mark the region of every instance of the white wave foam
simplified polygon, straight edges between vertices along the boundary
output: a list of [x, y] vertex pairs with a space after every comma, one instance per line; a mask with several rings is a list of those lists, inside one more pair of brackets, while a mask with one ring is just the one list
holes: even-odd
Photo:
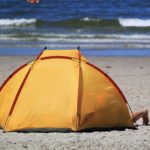
[[100, 21], [100, 19], [92, 19], [87, 17], [82, 19], [80, 20], [82, 21]]
[[[95, 40], [99, 40], [99, 42], [105, 40], [127, 40], [132, 41], [130, 40], [141, 41], [146, 41], [150, 40], [150, 36], [149, 34], [145, 35], [147, 34], [128, 34], [130, 35], [124, 34], [42, 34], [44, 35], [40, 36], [41, 38], [50, 40], [55, 39], [62, 39], [67, 40], [65, 39], [72, 40], [81, 40], [81, 41], [90, 39]], [[36, 35], [35, 36], [36, 38]]]
[[11, 26], [14, 25], [12, 26], [26, 25], [34, 23], [36, 23], [36, 19], [0, 19], [0, 26]]
[[79, 34], [73, 35], [75, 34], [57, 34], [49, 33], [43, 34], [39, 36], [39, 34], [31, 33], [28, 37], [24, 37], [22, 36], [20, 37], [16, 35], [18, 34], [0, 34], [0, 44], [12, 42], [14, 44], [15, 42], [19, 44], [25, 44], [25, 42], [27, 47], [28, 43], [30, 47], [33, 44], [34, 47], [37, 43], [39, 44], [43, 44], [43, 43], [47, 45], [47, 47], [49, 43], [51, 48], [54, 43], [55, 48], [59, 46], [57, 45], [66, 46], [64, 47], [68, 46], [72, 47], [74, 44], [74, 46], [79, 45], [83, 47], [85, 47], [84, 46], [89, 48], [90, 46], [96, 48], [96, 47], [101, 48], [116, 48], [120, 47], [129, 48], [150, 48], [150, 42], [149, 44], [150, 36], [148, 33], [147, 35], [143, 34], [129, 34], [131, 35], [123, 34]]
[[125, 27], [150, 27], [150, 19], [140, 19], [134, 18], [136, 19], [131, 18], [133, 19], [129, 18], [129, 19], [120, 18], [119, 21], [120, 24]]
[[[32, 33], [27, 37], [25, 37], [21, 36], [21, 37], [16, 34], [0, 34], [0, 40], [4, 40], [10, 39], [14, 40], [13, 39], [22, 41], [23, 40], [30, 40], [34, 41], [34, 40], [50, 42], [54, 42], [58, 41], [63, 42], [69, 42], [73, 43], [74, 42], [87, 43], [90, 41], [96, 43], [108, 43], [112, 42], [119, 43], [117, 42], [126, 43], [132, 43], [130, 42], [139, 43], [149, 43], [150, 37], [150, 35], [140, 34], [128, 34], [130, 35], [122, 34], [58, 34], [48, 33], [40, 35], [38, 34]], [[5, 36], [5, 39], [4, 38]]]
[[[99, 49], [100, 48], [121, 48], [119, 47], [126, 48], [150, 48], [150, 45], [149, 40], [133, 39], [125, 39], [119, 38], [121, 39], [116, 38], [112, 39], [114, 38], [96, 39], [90, 38], [84, 39], [80, 38], [82, 39], [75, 38], [77, 39], [63, 38], [52, 38], [36, 37], [32, 37], [24, 38], [26, 37], [21, 38], [13, 37], [1, 37], [0, 35], [0, 44], [6, 46], [6, 42], [10, 44], [8, 44], [9, 47], [12, 43], [14, 45], [14, 42], [16, 42], [15, 45], [19, 45], [19, 47], [25, 45], [25, 47], [30, 46], [34, 47], [33, 46], [37, 47], [37, 45], [42, 45], [40, 44], [46, 45], [49, 47], [51, 47], [58, 48], [59, 46], [63, 48], [63, 46], [66, 47], [75, 47], [78, 45], [80, 45], [83, 49], [84, 47], [89, 48], [91, 47], [95, 49], [95, 48]], [[44, 47], [43, 45], [42, 47]]]

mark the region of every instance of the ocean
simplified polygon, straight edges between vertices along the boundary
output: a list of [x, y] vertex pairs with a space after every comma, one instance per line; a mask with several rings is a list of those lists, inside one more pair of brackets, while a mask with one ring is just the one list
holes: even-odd
[[150, 0], [105, 0], [42, 0], [37, 4], [31, 4], [24, 0], [0, 0], [0, 55], [34, 55], [38, 53], [46, 46], [50, 49], [75, 49], [80, 46], [81, 51], [87, 55], [106, 56], [150, 56]]

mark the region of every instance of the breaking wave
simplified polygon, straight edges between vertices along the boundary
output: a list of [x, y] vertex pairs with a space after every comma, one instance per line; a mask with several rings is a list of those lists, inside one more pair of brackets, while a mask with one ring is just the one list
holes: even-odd
[[86, 18], [78, 19], [72, 19], [57, 21], [42, 20], [33, 18], [27, 19], [24, 18], [20, 19], [0, 19], [0, 26], [17, 26], [28, 25], [32, 24], [38, 26], [38, 27], [42, 26], [61, 27], [65, 28], [70, 27], [76, 28], [77, 27], [91, 27], [89, 28], [96, 27], [143, 27], [150, 27], [150, 19], [146, 19], [130, 18], [126, 18], [108, 19], [102, 19], [92, 18], [84, 17]]
[[150, 27], [150, 19], [135, 19], [137, 18], [133, 19], [134, 18], [130, 19], [119, 19], [119, 23], [123, 26], [126, 27]]
[[27, 25], [36, 23], [36, 19], [0, 19], [0, 26], [14, 26]]

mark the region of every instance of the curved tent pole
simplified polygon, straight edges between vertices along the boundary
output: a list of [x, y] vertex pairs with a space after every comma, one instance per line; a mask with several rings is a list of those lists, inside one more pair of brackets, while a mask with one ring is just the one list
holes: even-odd
[[[113, 82], [113, 84], [117, 89], [123, 98], [126, 104], [127, 103], [128, 103], [126, 98], [118, 86], [111, 78], [112, 77], [110, 77], [103, 71], [94, 65], [84, 60], [80, 59], [80, 61], [81, 61], [96, 69], [98, 71], [107, 77], [111, 82], [112, 84]], [[79, 60], [78, 58], [66, 56], [59, 56], [55, 55], [57, 56], [49, 56], [40, 58], [41, 60], [54, 59], [66, 59], [70, 60], [74, 59]]]
[[134, 118], [133, 112], [131, 108], [131, 107], [128, 102], [127, 102], [129, 109], [133, 118], [135, 124], [135, 128], [138, 128], [138, 126]]
[[[32, 68], [42, 54], [45, 49], [47, 49], [47, 47], [45, 47], [37, 57], [29, 69], [24, 78], [21, 84], [15, 97], [13, 101], [13, 103], [10, 110], [7, 118], [4, 126], [4, 132], [5, 132], [10, 118], [11, 114], [12, 114], [15, 107], [18, 99], [25, 84], [28, 77], [30, 73]], [[18, 71], [21, 69], [17, 70]]]
[[0, 87], [0, 92], [1, 92], [3, 88], [6, 84], [17, 72], [23, 68], [28, 65], [29, 61], [28, 63], [24, 64], [18, 68], [10, 75], [8, 77], [2, 84]]
[[[133, 114], [133, 112], [125, 96], [118, 86], [111, 78], [112, 77], [110, 77], [100, 69], [94, 65], [87, 62], [87, 64], [88, 64], [100, 72], [106, 76], [107, 76], [107, 77], [111, 82], [117, 89], [119, 93], [120, 93], [123, 98], [125, 102], [125, 104], [126, 102], [128, 106], [132, 116], [134, 119]], [[136, 121], [135, 124], [137, 127]]]

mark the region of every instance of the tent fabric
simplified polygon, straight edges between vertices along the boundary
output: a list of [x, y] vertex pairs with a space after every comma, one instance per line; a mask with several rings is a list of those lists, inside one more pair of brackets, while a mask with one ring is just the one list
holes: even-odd
[[74, 131], [77, 131], [90, 128], [102, 128], [125, 127], [134, 127], [128, 108], [128, 104], [123, 94], [113, 80], [101, 70], [88, 62], [86, 58], [81, 54], [79, 50], [44, 50], [35, 60], [22, 66], [9, 77], [0, 88], [0, 126], [6, 131], [11, 131], [38, 128], [61, 128], [70, 129]]

